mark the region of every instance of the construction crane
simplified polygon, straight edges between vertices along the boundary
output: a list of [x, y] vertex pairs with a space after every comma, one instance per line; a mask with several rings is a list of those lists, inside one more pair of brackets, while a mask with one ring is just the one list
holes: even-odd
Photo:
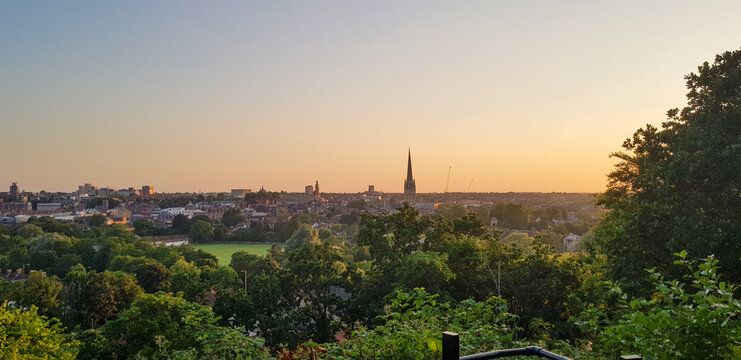
[[466, 192], [470, 192], [471, 187], [474, 179], [472, 178], [470, 182]]
[[447, 178], [446, 186], [444, 192], [444, 193], [448, 193], [448, 192], [450, 177], [452, 166], [449, 166], [449, 168]]

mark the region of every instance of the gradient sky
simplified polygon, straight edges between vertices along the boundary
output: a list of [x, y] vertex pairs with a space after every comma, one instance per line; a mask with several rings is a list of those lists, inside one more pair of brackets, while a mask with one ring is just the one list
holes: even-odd
[[381, 191], [400, 193], [405, 175], [407, 148], [411, 147], [418, 192], [443, 192], [449, 165], [453, 165], [449, 191], [472, 191], [602, 191], [613, 162], [608, 156], [641, 125], [664, 121], [666, 110], [685, 104], [683, 75], [720, 52], [741, 47], [741, 2], [551, 1], [262, 1], [0, 1], [0, 190], [16, 180], [24, 190], [71, 191], [84, 182], [117, 188], [150, 184], [158, 191], [222, 191], [240, 187], [298, 191], [318, 179], [323, 192], [358, 192], [373, 184]]

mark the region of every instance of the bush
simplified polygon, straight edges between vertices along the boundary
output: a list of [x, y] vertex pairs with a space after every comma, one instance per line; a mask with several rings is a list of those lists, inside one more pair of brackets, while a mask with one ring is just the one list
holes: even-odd
[[492, 297], [484, 301], [465, 300], [457, 303], [439, 302], [438, 295], [429, 294], [422, 288], [417, 288], [409, 293], [397, 291], [396, 296], [386, 308], [386, 314], [382, 316], [384, 324], [373, 329], [361, 328], [353, 332], [348, 340], [342, 339], [340, 344], [328, 344], [328, 357], [334, 359], [439, 359], [442, 351], [442, 342], [441, 335], [443, 331], [453, 331], [461, 334], [461, 353], [468, 354], [509, 347], [515, 344], [513, 324], [517, 317], [507, 312], [507, 302], [499, 297]]
[[[651, 299], [639, 299], [628, 302], [624, 295], [622, 306], [623, 314], [611, 325], [601, 331], [598, 339], [602, 351], [616, 358], [618, 354], [639, 353], [646, 359], [741, 359], [741, 301], [732, 295], [737, 288], [720, 280], [718, 274], [718, 261], [711, 255], [698, 265], [686, 259], [687, 252], [675, 254], [681, 258], [674, 263], [683, 265], [691, 271], [686, 283], [676, 280], [665, 280], [661, 274], [651, 271], [651, 276], [655, 285], [655, 293]], [[600, 323], [593, 319], [602, 315], [592, 309], [592, 325]], [[583, 322], [583, 326], [591, 322]], [[614, 291], [621, 292], [619, 288]]]

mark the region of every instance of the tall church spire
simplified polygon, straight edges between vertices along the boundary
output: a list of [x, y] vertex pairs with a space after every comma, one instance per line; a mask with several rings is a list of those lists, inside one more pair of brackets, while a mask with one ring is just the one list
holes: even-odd
[[404, 183], [404, 195], [416, 195], [416, 184], [412, 174], [411, 151], [409, 148], [408, 159], [407, 177]]

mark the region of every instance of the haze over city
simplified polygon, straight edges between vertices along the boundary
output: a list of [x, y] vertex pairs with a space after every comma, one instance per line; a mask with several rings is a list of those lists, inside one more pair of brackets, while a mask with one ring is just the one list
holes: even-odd
[[299, 191], [318, 179], [326, 192], [359, 192], [372, 183], [380, 191], [401, 192], [406, 172], [407, 150], [411, 149], [418, 192], [443, 192], [451, 165], [450, 191], [533, 191], [602, 192], [614, 160], [609, 158], [634, 131], [647, 123], [661, 124], [667, 110], [685, 104], [684, 75], [714, 54], [738, 47], [738, 18], [741, 3], [641, 2], [597, 3], [530, 2], [484, 2], [449, 3], [373, 1], [368, 3], [328, 2], [107, 2], [1, 1], [0, 10], [0, 122], [2, 128], [0, 184], [20, 183], [25, 190], [69, 191], [86, 182], [117, 188], [150, 183], [159, 191], [218, 191], [241, 188]]

